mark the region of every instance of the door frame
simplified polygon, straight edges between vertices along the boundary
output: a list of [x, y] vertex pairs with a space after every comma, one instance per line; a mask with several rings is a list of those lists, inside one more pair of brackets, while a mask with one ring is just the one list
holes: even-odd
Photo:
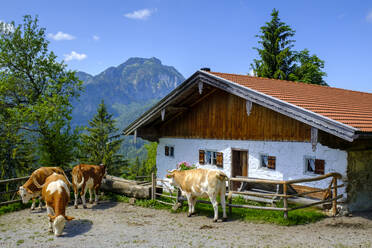
[[231, 148], [231, 156], [230, 177], [233, 177], [233, 163], [234, 159], [233, 155], [233, 151], [243, 152], [247, 152], [247, 161], [245, 166], [246, 166], [247, 171], [247, 175], [248, 177], [249, 161], [249, 150], [247, 149], [235, 148]]

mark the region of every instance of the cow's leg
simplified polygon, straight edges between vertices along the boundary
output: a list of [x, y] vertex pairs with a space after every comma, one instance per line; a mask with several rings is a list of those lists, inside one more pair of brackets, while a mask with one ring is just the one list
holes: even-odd
[[83, 185], [81, 191], [81, 196], [83, 207], [83, 208], [87, 208], [86, 204], [86, 200], [85, 197], [87, 191], [87, 187], [84, 186], [86, 185]]
[[191, 197], [190, 201], [191, 199], [191, 214], [195, 214], [195, 207], [197, 199], [196, 197]]
[[42, 198], [43, 197], [39, 196], [39, 206], [38, 206], [41, 211], [42, 209], [42, 204], [43, 206], [42, 202]]
[[93, 189], [91, 188], [89, 188], [89, 196], [90, 194], [89, 203], [92, 204], [93, 202]]
[[188, 201], [188, 205], [189, 209], [188, 210], [188, 215], [186, 216], [191, 217], [192, 213], [192, 198], [190, 193], [186, 194], [186, 196]]
[[218, 218], [218, 202], [216, 198], [216, 195], [212, 194], [210, 194], [209, 197], [213, 207], [214, 211], [214, 222], [217, 222]]
[[76, 210], [78, 207], [78, 191], [77, 186], [74, 182], [73, 184], [74, 196], [74, 206]]
[[98, 186], [95, 190], [95, 203], [98, 204], [99, 193], [99, 189]]
[[35, 209], [36, 201], [35, 197], [33, 197], [32, 200], [31, 210], [34, 210]]
[[[47, 213], [49, 215], [55, 216], [54, 215], [54, 211], [50, 206], [46, 205]], [[52, 221], [49, 217], [48, 215], [49, 229], [50, 230], [48, 231], [53, 232]]]

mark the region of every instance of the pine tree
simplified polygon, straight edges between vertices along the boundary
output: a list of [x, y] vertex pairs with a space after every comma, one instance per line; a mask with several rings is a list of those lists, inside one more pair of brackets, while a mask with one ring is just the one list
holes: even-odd
[[255, 36], [260, 39], [259, 44], [261, 44], [263, 48], [253, 48], [258, 51], [260, 58], [258, 61], [256, 58], [251, 66], [256, 76], [263, 77], [281, 79], [288, 79], [289, 74], [292, 72], [293, 68], [292, 64], [295, 58], [292, 50], [293, 46], [294, 40], [291, 40], [295, 33], [288, 25], [280, 21], [279, 15], [279, 11], [274, 8], [271, 14], [272, 18], [271, 21], [266, 23], [266, 25], [261, 27], [261, 34]]
[[272, 18], [271, 21], [266, 23], [266, 25], [261, 27], [261, 34], [255, 36], [260, 39], [258, 43], [263, 46], [260, 48], [253, 48], [258, 51], [260, 59], [255, 59], [251, 67], [255, 76], [262, 77], [280, 79], [322, 85], [327, 85], [323, 78], [327, 74], [321, 70], [324, 69], [324, 61], [320, 59], [314, 54], [310, 56], [309, 50], [305, 49], [299, 52], [292, 50], [295, 40], [290, 39], [294, 36], [295, 32], [290, 26], [280, 21], [279, 12], [274, 8], [271, 14]]
[[112, 119], [112, 114], [109, 114], [103, 100], [98, 106], [97, 113], [89, 123], [90, 127], [86, 128], [87, 133], [82, 134], [82, 144], [80, 149], [83, 156], [82, 161], [97, 164], [103, 164], [107, 165], [108, 170], [108, 174], [121, 175], [120, 169], [127, 166], [127, 162], [123, 158], [123, 156], [117, 153], [123, 140], [116, 138], [117, 134], [118, 128], [115, 127], [115, 120]]

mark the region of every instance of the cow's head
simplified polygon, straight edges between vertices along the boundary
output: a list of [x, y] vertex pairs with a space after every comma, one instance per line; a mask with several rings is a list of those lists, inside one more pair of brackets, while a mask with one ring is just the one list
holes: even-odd
[[50, 221], [52, 222], [52, 226], [54, 234], [54, 235], [58, 237], [59, 236], [62, 234], [66, 221], [66, 220], [69, 221], [73, 219], [74, 219], [74, 217], [66, 216], [58, 215], [60, 216], [53, 216], [49, 214]]
[[28, 203], [31, 198], [32, 198], [33, 194], [33, 192], [27, 188], [26, 188], [22, 186], [20, 186], [18, 192], [17, 192], [20, 196], [22, 200], [22, 201], [24, 204]]
[[169, 183], [173, 186], [178, 186], [176, 182], [175, 181], [175, 176], [178, 171], [179, 170], [175, 170], [169, 171], [170, 170], [166, 171], [169, 173], [166, 176], [166, 177], [169, 181]]

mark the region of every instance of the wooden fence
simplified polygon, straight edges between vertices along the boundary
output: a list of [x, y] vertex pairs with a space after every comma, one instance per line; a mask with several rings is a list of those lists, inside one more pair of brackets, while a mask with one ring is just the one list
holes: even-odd
[[[0, 206], [18, 202], [22, 202], [17, 193], [19, 188], [22, 184], [22, 182], [24, 182], [30, 177], [28, 176], [24, 177], [16, 178], [1, 180], [0, 181], [0, 186], [5, 185], [4, 187], [0, 187], [5, 189], [4, 191], [0, 192], [0, 199], [2, 199], [0, 203]], [[3, 195], [7, 195], [7, 197], [2, 197]], [[7, 199], [4, 202], [3, 199]]]
[[[337, 189], [345, 186], [343, 184], [338, 185], [336, 180], [341, 179], [341, 175], [338, 173], [330, 173], [328, 174], [311, 178], [284, 181], [278, 180], [270, 180], [239, 177], [240, 178], [230, 178], [228, 181], [228, 204], [226, 204], [229, 208], [229, 214], [232, 215], [232, 208], [246, 208], [266, 210], [283, 211], [284, 218], [288, 218], [288, 212], [294, 210], [313, 206], [331, 202], [332, 204], [332, 214], [336, 216], [337, 210], [337, 200], [343, 197], [337, 194]], [[177, 191], [177, 195], [175, 195], [173, 190], [169, 187], [166, 180], [156, 178], [156, 174], [152, 174], [152, 199], [168, 205], [182, 204], [186, 199], [182, 197], [179, 190]], [[269, 206], [243, 205], [232, 204], [232, 195], [253, 196], [259, 198], [275, 198], [283, 200], [283, 207]], [[328, 178], [332, 178], [331, 182], [327, 188], [321, 189], [316, 189], [299, 193], [288, 192], [290, 187], [296, 184], [323, 180]], [[233, 182], [246, 183], [251, 183], [264, 185], [266, 184], [275, 185], [282, 189], [275, 192], [267, 192], [248, 190], [238, 191], [232, 189]], [[318, 193], [323, 191], [324, 199], [318, 200], [314, 200], [310, 203], [290, 208], [287, 201], [291, 198], [299, 198], [311, 194]], [[170, 194], [158, 193], [154, 189], [159, 188], [167, 189]], [[173, 202], [167, 202], [157, 199], [157, 196], [171, 198]], [[197, 200], [197, 202], [202, 203], [211, 204], [210, 201], [202, 200]]]

